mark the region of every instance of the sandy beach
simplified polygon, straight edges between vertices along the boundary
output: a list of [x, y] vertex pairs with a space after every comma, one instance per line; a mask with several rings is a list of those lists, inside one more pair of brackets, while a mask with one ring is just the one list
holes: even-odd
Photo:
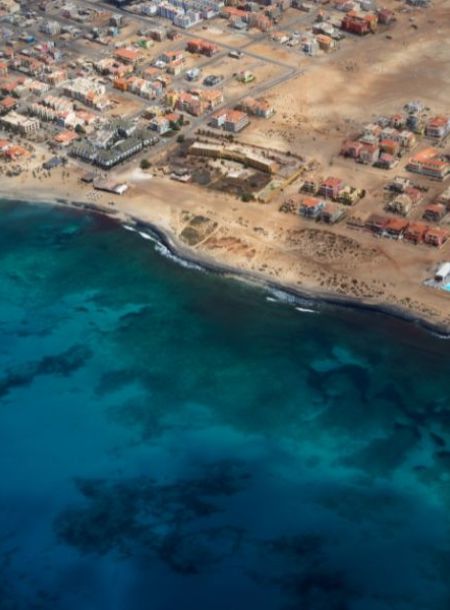
[[211, 270], [240, 276], [254, 282], [284, 289], [301, 297], [328, 303], [373, 309], [416, 321], [441, 334], [450, 334], [449, 295], [442, 291], [424, 286], [423, 281], [431, 275], [436, 265], [445, 255], [442, 250], [403, 243], [401, 265], [397, 259], [399, 244], [395, 241], [376, 239], [366, 232], [354, 230], [344, 225], [325, 227], [292, 215], [281, 214], [275, 204], [244, 203], [220, 193], [211, 193], [191, 184], [180, 185], [166, 177], [133, 169], [115, 177], [127, 181], [131, 188], [122, 196], [94, 191], [91, 185], [80, 182], [81, 170], [70, 170], [55, 169], [50, 176], [30, 177], [29, 173], [4, 180], [0, 192], [2, 198], [77, 206], [109, 215], [121, 223], [139, 223], [157, 233], [159, 239], [180, 256], [194, 261]]

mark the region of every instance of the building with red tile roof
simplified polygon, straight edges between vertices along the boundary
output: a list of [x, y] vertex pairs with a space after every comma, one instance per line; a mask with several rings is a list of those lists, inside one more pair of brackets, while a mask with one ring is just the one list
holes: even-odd
[[125, 63], [130, 64], [134, 64], [138, 62], [141, 58], [141, 54], [138, 50], [134, 49], [126, 48], [120, 48], [115, 50], [114, 57]]
[[54, 141], [58, 144], [63, 146], [67, 146], [76, 140], [79, 139], [79, 135], [74, 131], [70, 130], [67, 130], [62, 132], [55, 136]]
[[423, 239], [426, 244], [431, 245], [435, 247], [441, 247], [448, 239], [449, 235], [449, 231], [438, 227], [429, 228], [426, 232]]
[[404, 239], [412, 242], [416, 244], [422, 242], [426, 231], [430, 228], [425, 223], [419, 222], [411, 222], [408, 226], [404, 233]]
[[427, 136], [439, 139], [445, 137], [450, 131], [450, 118], [445, 116], [436, 116], [429, 119], [427, 123], [425, 132]]
[[328, 177], [320, 184], [319, 189], [319, 194], [328, 199], [337, 199], [340, 191], [343, 188], [344, 184], [342, 179], [334, 177]]
[[199, 39], [188, 40], [186, 47], [187, 50], [192, 53], [197, 53], [205, 55], [209, 57], [215, 54], [219, 51], [218, 45]]

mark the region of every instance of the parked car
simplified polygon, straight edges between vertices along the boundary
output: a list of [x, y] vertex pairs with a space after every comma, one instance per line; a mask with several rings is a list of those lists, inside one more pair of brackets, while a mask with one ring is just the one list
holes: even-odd
[[217, 85], [222, 81], [224, 77], [219, 75], [208, 75], [203, 81], [203, 85], [210, 87], [216, 86]]

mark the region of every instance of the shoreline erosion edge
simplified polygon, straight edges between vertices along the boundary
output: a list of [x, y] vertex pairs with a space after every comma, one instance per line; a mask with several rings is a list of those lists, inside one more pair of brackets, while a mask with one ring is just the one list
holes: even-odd
[[110, 218], [119, 225], [129, 224], [138, 231], [147, 231], [155, 241], [163, 246], [175, 257], [207, 272], [248, 283], [268, 291], [275, 290], [283, 293], [293, 299], [299, 299], [299, 305], [322, 306], [334, 307], [362, 312], [373, 313], [396, 319], [413, 325], [441, 339], [450, 339], [450, 327], [443, 324], [431, 322], [424, 317], [410, 312], [397, 306], [379, 302], [371, 302], [348, 296], [341, 296], [328, 293], [303, 289], [281, 282], [277, 282], [267, 278], [262, 274], [248, 271], [214, 261], [203, 255], [196, 253], [176, 240], [172, 234], [155, 224], [134, 215], [122, 213], [115, 208], [110, 208], [106, 205], [68, 199], [58, 197], [54, 199], [48, 198], [37, 198], [33, 201], [20, 196], [7, 195], [0, 192], [0, 201], [30, 204], [36, 203], [77, 210]]

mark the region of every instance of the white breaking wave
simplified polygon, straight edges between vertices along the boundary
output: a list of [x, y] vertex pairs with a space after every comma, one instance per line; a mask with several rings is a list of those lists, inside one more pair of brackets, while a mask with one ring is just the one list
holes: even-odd
[[144, 232], [138, 231], [140, 232], [138, 232], [141, 237], [147, 240], [154, 241], [155, 241], [153, 237], [150, 235]]
[[130, 225], [123, 224], [122, 227], [129, 231], [137, 232], [142, 238], [146, 240], [151, 241], [155, 244], [155, 249], [158, 253], [185, 268], [193, 269], [199, 271], [204, 271], [204, 268], [200, 265], [190, 261], [188, 261], [177, 255], [171, 252], [170, 249], [163, 244], [155, 237], [149, 233], [141, 231]]
[[154, 240], [155, 242], [155, 248], [158, 253], [176, 263], [182, 267], [199, 271], [204, 271], [204, 268], [200, 265], [190, 261], [184, 259], [171, 252], [170, 249], [158, 241]]
[[282, 303], [294, 306], [297, 311], [307, 313], [318, 313], [318, 311], [307, 306], [305, 306], [311, 304], [306, 300], [291, 294], [280, 289], [271, 288], [269, 292], [273, 296], [267, 296], [266, 300], [270, 302], [275, 302]]
[[301, 312], [314, 313], [319, 313], [315, 310], [311, 309], [297, 306], [298, 307], [295, 307], [296, 310]]

